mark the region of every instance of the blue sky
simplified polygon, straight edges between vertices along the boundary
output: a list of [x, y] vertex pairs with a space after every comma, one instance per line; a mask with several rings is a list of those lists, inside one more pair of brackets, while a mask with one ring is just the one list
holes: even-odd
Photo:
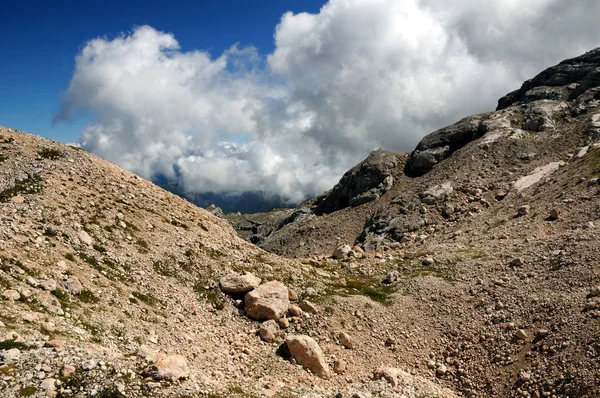
[[86, 122], [85, 118], [52, 126], [52, 119], [59, 106], [59, 96], [67, 87], [73, 73], [74, 57], [88, 40], [101, 36], [112, 37], [140, 25], [149, 25], [159, 30], [173, 33], [184, 51], [195, 49], [208, 51], [215, 57], [235, 43], [255, 46], [263, 56], [273, 51], [273, 35], [275, 27], [285, 11], [317, 13], [325, 0], [250, 1], [244, 0], [196, 1], [100, 1], [96, 2], [80, 1], [9, 1], [0, 4], [1, 25], [0, 29], [0, 124], [64, 142], [75, 142]]

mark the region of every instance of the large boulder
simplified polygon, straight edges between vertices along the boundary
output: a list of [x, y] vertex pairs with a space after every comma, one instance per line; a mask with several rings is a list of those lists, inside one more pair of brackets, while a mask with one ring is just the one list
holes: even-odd
[[243, 275], [235, 274], [230, 274], [225, 276], [220, 279], [220, 283], [221, 289], [224, 293], [231, 294], [244, 294], [254, 289], [260, 285], [261, 279], [257, 277], [251, 273], [247, 273]]
[[323, 353], [317, 342], [309, 336], [303, 335], [291, 335], [286, 338], [286, 344], [292, 357], [301, 365], [305, 368], [310, 370], [314, 374], [323, 378], [328, 378], [330, 370]]
[[276, 320], [284, 316], [290, 304], [287, 287], [279, 281], [272, 281], [261, 285], [255, 289], [246, 294], [245, 299], [245, 309], [247, 316], [257, 321]]
[[428, 172], [433, 166], [470, 142], [480, 137], [486, 133], [487, 129], [484, 123], [488, 116], [487, 114], [479, 114], [464, 118], [454, 124], [436, 131], [424, 137], [419, 143], [416, 148], [411, 154], [405, 166], [405, 174], [409, 176], [419, 176]]
[[320, 200], [315, 209], [315, 214], [319, 215], [329, 213], [343, 209], [349, 206], [357, 206], [374, 200], [389, 190], [393, 184], [394, 180], [394, 173], [401, 160], [401, 155], [396, 153], [379, 149], [370, 153], [366, 159], [344, 174], [340, 180], [329, 193]]

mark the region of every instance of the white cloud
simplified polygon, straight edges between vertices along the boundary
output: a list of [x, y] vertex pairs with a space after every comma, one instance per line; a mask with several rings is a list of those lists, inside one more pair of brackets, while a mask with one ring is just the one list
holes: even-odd
[[600, 14], [600, 3], [589, 1], [533, 0], [525, 3], [514, 0], [479, 1], [475, 0], [331, 0], [316, 14], [285, 14], [275, 31], [275, 51], [265, 59], [252, 48], [233, 47], [215, 59], [203, 51], [182, 52], [174, 36], [145, 26], [111, 40], [102, 37], [88, 42], [77, 58], [72, 81], [64, 96], [58, 119], [73, 118], [79, 110], [92, 113], [96, 120], [82, 131], [82, 146], [147, 178], [160, 174], [180, 181], [188, 191], [237, 193], [258, 190], [297, 201], [330, 188], [346, 169], [364, 158], [370, 150], [378, 147], [409, 152], [423, 135], [471, 113], [494, 109], [497, 99], [548, 65], [595, 47], [600, 36], [600, 28], [592, 16]]

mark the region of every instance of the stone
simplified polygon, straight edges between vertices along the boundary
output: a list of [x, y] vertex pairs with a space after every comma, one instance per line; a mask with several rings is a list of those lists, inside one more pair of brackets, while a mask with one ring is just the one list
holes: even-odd
[[63, 377], [67, 378], [74, 374], [76, 372], [76, 368], [75, 367], [71, 365], [65, 364], [61, 369], [61, 371], [60, 372]]
[[326, 214], [343, 209], [349, 206], [357, 206], [377, 199], [391, 188], [394, 182], [394, 174], [401, 161], [401, 155], [396, 153], [379, 149], [370, 153], [366, 159], [345, 173], [340, 180], [326, 196], [319, 200], [316, 206], [314, 213], [318, 215]]
[[47, 279], [49, 280], [45, 280], [40, 283], [41, 288], [47, 291], [52, 291], [56, 290], [57, 286], [56, 281], [52, 279]]
[[376, 379], [383, 379], [390, 383], [393, 388], [398, 387], [402, 381], [408, 374], [400, 369], [388, 367], [381, 367], [375, 372], [374, 377]]
[[23, 204], [25, 202], [25, 198], [22, 196], [15, 196], [11, 198], [11, 202], [15, 204]]
[[427, 190], [421, 193], [420, 196], [422, 202], [429, 205], [434, 205], [434, 204], [443, 202], [453, 191], [453, 189], [450, 183], [447, 182], [440, 185], [436, 185], [427, 189]]
[[26, 279], [26, 283], [31, 286], [35, 288], [36, 287], [38, 287], [39, 283], [39, 282], [32, 277], [30, 276], [29, 275]]
[[149, 362], [155, 362], [157, 361], [158, 351], [145, 344], [143, 344], [137, 349], [136, 354], [139, 358], [140, 357]]
[[292, 316], [299, 316], [301, 315], [303, 311], [302, 310], [299, 306], [295, 305], [290, 305], [288, 309], [288, 313]]
[[437, 374], [441, 376], [445, 375], [447, 372], [448, 371], [446, 366], [443, 364], [438, 364], [436, 371]]
[[434, 261], [433, 257], [425, 257], [424, 259], [423, 257], [422, 264], [424, 266], [431, 266], [435, 264], [435, 259]]
[[529, 337], [526, 331], [522, 329], [520, 329], [515, 333], [515, 337], [520, 340], [525, 341], [526, 341], [530, 338]]
[[280, 328], [282, 329], [286, 329], [289, 327], [290, 323], [289, 319], [284, 317], [282, 318], [280, 318], [277, 322]]
[[343, 245], [336, 248], [331, 256], [335, 259], [344, 259], [348, 257], [349, 253], [352, 249], [349, 245]]
[[528, 205], [523, 205], [518, 208], [517, 213], [520, 216], [524, 216], [528, 215], [530, 210], [530, 206]]
[[255, 320], [262, 321], [271, 319], [276, 321], [285, 314], [289, 306], [288, 288], [279, 281], [272, 281], [261, 285], [255, 289], [247, 293], [245, 297], [245, 309], [247, 316]]
[[2, 298], [6, 300], [12, 301], [16, 301], [20, 299], [21, 296], [20, 295], [16, 290], [8, 289], [9, 290], [5, 290], [2, 294]]
[[290, 301], [298, 301], [299, 298], [298, 294], [294, 289], [288, 288], [288, 296]]
[[92, 359], [91, 359], [83, 362], [81, 365], [82, 370], [87, 371], [89, 371], [94, 369], [97, 367], [98, 363], [96, 360]]
[[339, 341], [341, 345], [348, 349], [354, 348], [353, 347], [353, 342], [351, 338], [348, 334], [344, 332], [340, 332], [337, 337], [338, 337], [338, 341]]
[[189, 377], [190, 372], [185, 357], [182, 355], [173, 355], [164, 358], [156, 362], [146, 374], [151, 377], [156, 381], [165, 380], [173, 382]]
[[55, 337], [51, 337], [47, 342], [46, 340], [45, 346], [48, 347], [53, 348], [57, 351], [61, 351], [63, 349], [64, 343], [62, 340]]
[[16, 348], [13, 348], [8, 350], [2, 351], [0, 351], [0, 356], [6, 364], [10, 365], [16, 363], [20, 360], [21, 354], [20, 350]]
[[317, 314], [318, 313], [318, 309], [315, 304], [307, 300], [303, 300], [299, 305], [301, 309], [305, 312], [313, 314]]
[[323, 378], [328, 378], [330, 370], [323, 353], [317, 342], [309, 336], [303, 335], [291, 335], [286, 338], [286, 344], [292, 357], [301, 365], [305, 368], [310, 370], [314, 374]]
[[48, 391], [52, 391], [56, 390], [56, 379], [52, 378], [47, 378], [42, 381], [41, 386], [42, 389]]
[[74, 276], [71, 276], [66, 280], [65, 285], [67, 291], [74, 295], [78, 295], [82, 292], [83, 288], [82, 284], [78, 278]]
[[391, 284], [397, 281], [398, 279], [398, 272], [394, 271], [390, 271], [386, 276], [383, 282], [383, 283], [390, 284]]
[[514, 267], [520, 267], [524, 265], [524, 261], [523, 258], [516, 258], [512, 260], [511, 259], [510, 265]]
[[85, 231], [84, 230], [80, 230], [77, 235], [77, 236], [82, 243], [86, 245], [91, 246], [92, 244], [92, 239], [89, 234]]
[[556, 220], [560, 219], [560, 214], [561, 214], [559, 209], [552, 209], [550, 212], [549, 218], [552, 220]]
[[277, 322], [273, 320], [267, 320], [260, 325], [259, 332], [260, 338], [269, 343], [273, 341], [276, 337], [279, 332], [279, 328]]
[[256, 288], [260, 285], [261, 279], [257, 277], [251, 273], [247, 273], [243, 275], [233, 274], [227, 275], [220, 279], [220, 283], [221, 289], [224, 293], [231, 294], [244, 294], [249, 292]]
[[346, 366], [347, 368], [346, 362], [342, 359], [336, 359], [334, 362], [333, 367], [333, 371], [337, 374], [343, 374], [346, 370]]

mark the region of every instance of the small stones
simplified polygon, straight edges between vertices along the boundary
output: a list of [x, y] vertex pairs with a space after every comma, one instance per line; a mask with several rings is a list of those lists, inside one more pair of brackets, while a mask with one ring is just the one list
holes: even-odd
[[352, 251], [352, 248], [348, 245], [343, 245], [336, 248], [331, 256], [335, 259], [344, 259], [348, 257], [350, 252]]
[[2, 298], [6, 300], [12, 301], [16, 301], [20, 299], [21, 296], [20, 295], [16, 290], [8, 289], [9, 290], [5, 290], [2, 294]]
[[325, 379], [329, 377], [329, 367], [326, 362], [324, 354], [316, 341], [310, 337], [305, 335], [293, 335], [287, 337], [286, 344], [288, 347], [291, 355], [299, 364], [308, 369], [314, 374]]
[[256, 288], [260, 285], [261, 279], [257, 277], [251, 273], [247, 273], [243, 275], [233, 274], [227, 275], [220, 279], [220, 285], [221, 289], [224, 293], [231, 294], [244, 294], [249, 292]]
[[259, 332], [261, 339], [269, 343], [275, 339], [279, 332], [279, 328], [277, 322], [273, 320], [267, 320], [260, 325]]
[[318, 310], [315, 304], [307, 300], [303, 300], [299, 305], [300, 308], [305, 312], [312, 314], [317, 314], [318, 312]]
[[340, 332], [337, 337], [341, 345], [348, 349], [354, 348], [353, 347], [353, 342], [351, 338], [348, 334], [344, 332]]
[[530, 206], [528, 205], [523, 205], [519, 207], [517, 211], [518, 216], [525, 216], [529, 214], [530, 210]]
[[531, 378], [531, 373], [525, 371], [521, 371], [518, 376], [520, 381], [525, 382], [529, 381]]

